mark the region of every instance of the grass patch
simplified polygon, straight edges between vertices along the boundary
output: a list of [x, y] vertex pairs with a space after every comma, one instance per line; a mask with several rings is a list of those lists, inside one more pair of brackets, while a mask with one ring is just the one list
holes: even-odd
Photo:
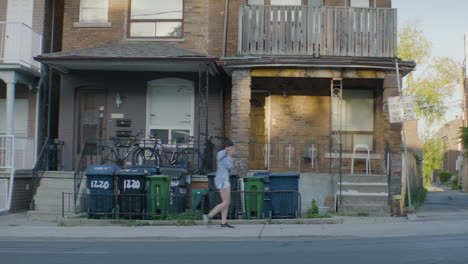
[[[411, 197], [412, 203], [415, 209], [419, 208], [425, 200], [426, 199], [427, 189], [423, 188], [425, 187], [421, 187], [411, 191]], [[408, 200], [407, 203], [408, 205]]]
[[126, 225], [130, 227], [146, 226], [150, 225], [150, 223], [145, 221], [146, 222], [137, 221], [139, 222], [135, 221], [131, 221], [133, 222], [128, 222]]
[[359, 212], [358, 211], [357, 216], [369, 216], [369, 214], [365, 212]]

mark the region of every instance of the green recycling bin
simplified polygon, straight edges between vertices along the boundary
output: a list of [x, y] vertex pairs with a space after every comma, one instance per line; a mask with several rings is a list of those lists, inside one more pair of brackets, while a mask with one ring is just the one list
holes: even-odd
[[260, 177], [243, 177], [244, 183], [244, 190], [245, 210], [246, 214], [245, 215], [247, 219], [259, 219], [263, 218], [264, 198], [264, 179]]
[[147, 176], [148, 181], [148, 202], [147, 207], [149, 211], [150, 217], [164, 217], [168, 215], [170, 196], [169, 198], [170, 177], [166, 176], [156, 175]]

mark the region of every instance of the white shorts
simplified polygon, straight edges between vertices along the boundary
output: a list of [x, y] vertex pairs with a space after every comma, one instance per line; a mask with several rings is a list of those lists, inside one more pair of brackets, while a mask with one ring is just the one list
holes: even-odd
[[226, 182], [223, 182], [219, 184], [216, 185], [218, 186], [216, 186], [218, 190], [230, 188], [231, 187], [229, 181], [224, 181]]

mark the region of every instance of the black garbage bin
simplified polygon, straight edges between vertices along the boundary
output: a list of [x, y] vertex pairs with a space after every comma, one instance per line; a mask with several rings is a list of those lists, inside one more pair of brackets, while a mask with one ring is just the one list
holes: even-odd
[[86, 181], [88, 192], [88, 218], [99, 218], [103, 217], [112, 218], [114, 214], [114, 176], [119, 167], [114, 165], [90, 165], [85, 172], [86, 177]]
[[[237, 217], [241, 211], [239, 207], [241, 203], [239, 201], [241, 198], [239, 191], [239, 175], [235, 173], [230, 173], [229, 179], [231, 187], [231, 201], [228, 212], [228, 218], [233, 219], [237, 219]], [[214, 208], [217, 204], [222, 202], [221, 198], [219, 194], [219, 190], [216, 188], [215, 181], [215, 172], [207, 173], [208, 180], [209, 196], [208, 194], [209, 200], [209, 206], [210, 210]]]
[[147, 171], [148, 175], [159, 175], [160, 173], [160, 168], [156, 166], [152, 165], [134, 165], [129, 168], [134, 169], [143, 169]]
[[170, 191], [169, 204], [169, 215], [176, 215], [184, 212], [187, 208], [187, 184], [188, 170], [184, 168], [172, 167], [161, 167], [160, 169], [161, 175], [169, 176], [170, 180], [170, 186], [169, 193]]
[[147, 172], [149, 171], [142, 168], [130, 168], [126, 169], [122, 169], [116, 172], [118, 191], [118, 206], [119, 204], [118, 212], [119, 218], [132, 219], [144, 219], [146, 216], [146, 205], [147, 201], [146, 190], [146, 177], [149, 173]]

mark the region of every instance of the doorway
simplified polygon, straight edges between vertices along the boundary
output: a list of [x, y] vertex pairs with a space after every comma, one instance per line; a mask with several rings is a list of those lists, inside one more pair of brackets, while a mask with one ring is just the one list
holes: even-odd
[[266, 116], [266, 110], [267, 97], [269, 96], [269, 92], [253, 91], [252, 92], [250, 103], [251, 104], [250, 121], [250, 131], [249, 154], [249, 168], [255, 170], [266, 170], [268, 166], [267, 156], [268, 142], [267, 137]]
[[99, 140], [103, 140], [107, 138], [106, 129], [106, 124], [105, 120], [106, 114], [106, 95], [105, 91], [87, 90], [79, 90], [77, 96], [77, 133], [78, 133], [76, 145], [76, 154], [80, 154], [83, 145], [88, 139], [88, 149], [93, 150], [97, 147]]

